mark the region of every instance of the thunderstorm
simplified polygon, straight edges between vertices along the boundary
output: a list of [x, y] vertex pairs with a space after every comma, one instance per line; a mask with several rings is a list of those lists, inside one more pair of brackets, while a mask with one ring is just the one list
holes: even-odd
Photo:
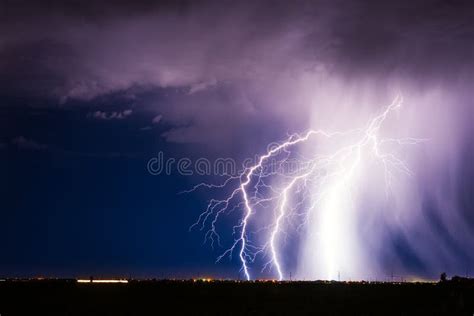
[[[293, 228], [299, 232], [314, 226], [315, 212], [320, 213], [317, 218], [319, 222], [316, 237], [318, 246], [314, 251], [321, 262], [322, 278], [333, 280], [338, 272], [337, 268], [345, 259], [337, 250], [339, 244], [349, 241], [343, 237], [345, 233], [339, 228], [351, 207], [345, 202], [351, 200], [351, 192], [357, 184], [361, 169], [375, 163], [381, 167], [385, 184], [385, 194], [390, 196], [392, 181], [397, 174], [411, 176], [412, 172], [407, 164], [397, 156], [395, 150], [386, 150], [387, 144], [400, 146], [420, 144], [428, 139], [408, 137], [401, 138], [381, 137], [380, 131], [385, 121], [395, 112], [401, 109], [403, 101], [402, 95], [398, 95], [382, 112], [371, 118], [364, 127], [345, 131], [330, 132], [322, 130], [310, 130], [302, 134], [292, 134], [284, 141], [273, 146], [252, 165], [244, 167], [242, 172], [235, 176], [228, 176], [222, 184], [199, 183], [186, 193], [202, 188], [223, 189], [235, 184], [231, 192], [223, 198], [213, 198], [191, 228], [198, 227], [202, 230], [208, 229], [204, 238], [212, 244], [221, 244], [217, 226], [221, 215], [241, 210], [243, 215], [233, 229], [234, 240], [231, 246], [218, 257], [217, 261], [230, 257], [237, 253], [241, 263], [241, 268], [247, 280], [252, 280], [250, 265], [254, 263], [259, 256], [265, 259], [262, 270], [272, 269], [278, 280], [284, 280], [289, 277], [283, 266], [281, 253], [279, 247], [288, 234], [288, 229]], [[330, 152], [313, 152], [310, 157], [303, 155], [294, 156], [294, 148], [313, 139], [330, 141], [336, 144]], [[258, 228], [253, 231], [248, 230], [257, 213], [265, 211], [263, 224], [259, 223]], [[270, 205], [271, 213], [267, 211]]]

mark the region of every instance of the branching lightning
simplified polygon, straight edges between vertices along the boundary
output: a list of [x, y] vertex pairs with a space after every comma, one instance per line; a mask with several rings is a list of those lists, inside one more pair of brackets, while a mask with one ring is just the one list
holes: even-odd
[[[227, 177], [221, 185], [200, 183], [187, 192], [202, 188], [227, 190], [234, 186], [226, 197], [221, 199], [212, 199], [191, 228], [198, 226], [202, 230], [208, 229], [205, 235], [205, 241], [210, 241], [211, 245], [222, 243], [216, 227], [221, 215], [240, 209], [244, 214], [233, 228], [234, 241], [231, 246], [220, 255], [216, 260], [238, 253], [243, 273], [248, 281], [252, 278], [250, 267], [259, 256], [265, 260], [262, 270], [269, 268], [274, 269], [279, 281], [288, 277], [285, 273], [279, 248], [287, 234], [288, 229], [293, 228], [298, 231], [305, 227], [314, 212], [324, 203], [328, 205], [336, 203], [338, 196], [345, 187], [349, 186], [364, 162], [370, 161], [382, 165], [386, 187], [386, 193], [389, 194], [395, 172], [410, 176], [412, 172], [403, 160], [397, 157], [393, 150], [388, 152], [385, 144], [394, 144], [398, 146], [419, 144], [425, 140], [416, 138], [382, 138], [379, 134], [381, 127], [391, 113], [399, 109], [402, 104], [402, 97], [398, 96], [382, 112], [370, 119], [364, 127], [347, 131], [329, 132], [321, 130], [310, 130], [303, 134], [293, 134], [285, 141], [271, 148], [264, 154], [258, 157], [253, 165], [245, 167], [239, 175]], [[319, 152], [308, 157], [298, 155], [295, 160], [296, 146], [312, 141], [317, 141], [333, 141], [337, 147], [332, 146], [329, 153]], [[265, 214], [267, 223], [252, 231], [250, 225], [257, 212], [265, 212], [269, 208], [273, 211]], [[324, 254], [329, 267], [336, 258], [328, 251]], [[335, 238], [333, 231], [322, 235], [332, 247], [330, 238]], [[326, 225], [331, 229], [334, 219], [328, 217]], [[349, 144], [338, 145], [341, 139], [350, 139]], [[255, 235], [261, 236], [260, 240], [253, 240]], [[287, 167], [297, 165], [291, 170]]]

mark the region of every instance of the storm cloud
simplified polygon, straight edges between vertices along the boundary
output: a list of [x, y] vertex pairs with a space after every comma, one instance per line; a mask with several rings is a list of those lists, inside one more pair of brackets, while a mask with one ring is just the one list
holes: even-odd
[[[146, 1], [135, 4], [99, 2], [101, 4], [53, 1], [48, 9], [27, 1], [3, 2], [0, 48], [0, 76], [5, 94], [19, 92], [53, 98], [63, 105], [72, 100], [89, 100], [113, 93], [135, 90], [178, 89], [182, 92], [164, 104], [150, 100], [149, 105], [168, 122], [177, 126], [164, 135], [171, 141], [202, 141], [213, 134], [213, 125], [230, 112], [239, 122], [263, 115], [285, 121], [293, 128], [309, 124], [307, 117], [314, 107], [308, 99], [308, 93], [324, 97], [328, 82], [340, 81], [350, 89], [357, 82], [364, 81], [378, 90], [401, 85], [401, 80], [420, 89], [448, 85], [465, 89], [472, 78], [473, 26], [469, 22], [474, 12], [468, 1], [416, 1], [409, 4], [366, 1], [349, 3], [342, 1], [320, 1], [220, 2], [197, 2], [191, 1], [155, 3]], [[225, 136], [239, 128], [239, 124], [230, 124], [228, 133], [218, 133]]]
[[[445, 267], [454, 271], [460, 268], [459, 259], [472, 263], [474, 259], [469, 251], [473, 246], [472, 202], [465, 202], [474, 185], [462, 175], [473, 175], [470, 160], [474, 147], [472, 136], [474, 113], [472, 85], [474, 70], [474, 7], [470, 1], [419, 0], [407, 1], [330, 1], [171, 1], [167, 2], [141, 1], [131, 4], [124, 1], [113, 2], [50, 1], [47, 9], [32, 1], [3, 1], [0, 5], [0, 80], [2, 96], [22, 96], [49, 100], [47, 106], [58, 107], [76, 106], [77, 102], [91, 102], [115, 94], [139, 104], [133, 109], [133, 117], [142, 110], [150, 114], [148, 122], [167, 128], [160, 135], [169, 142], [211, 144], [217, 149], [235, 139], [237, 144], [247, 144], [247, 139], [270, 131], [283, 137], [287, 131], [300, 132], [312, 127], [334, 130], [357, 127], [401, 92], [406, 105], [398, 120], [387, 128], [404, 136], [411, 135], [431, 139], [414, 157], [408, 157], [415, 167], [416, 180], [405, 186], [392, 217], [384, 218], [391, 232], [377, 232], [375, 224], [369, 235], [381, 241], [372, 247], [379, 257], [382, 272], [388, 272], [386, 262], [391, 261], [406, 273], [422, 272], [429, 276]], [[105, 120], [128, 117], [132, 112], [125, 112], [122, 104], [115, 109], [96, 109], [91, 117]], [[412, 262], [421, 262], [415, 267], [407, 266], [396, 248], [403, 244]], [[18, 137], [17, 146], [32, 143]]]

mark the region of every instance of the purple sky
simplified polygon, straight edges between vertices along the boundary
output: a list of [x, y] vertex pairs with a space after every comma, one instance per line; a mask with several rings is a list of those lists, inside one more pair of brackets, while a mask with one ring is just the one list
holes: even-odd
[[[178, 88], [185, 92], [165, 104], [151, 101], [145, 105], [163, 116], [163, 121], [182, 126], [182, 121], [194, 121], [191, 126], [177, 127], [165, 133], [167, 140], [182, 142], [208, 140], [218, 130], [222, 140], [239, 127], [237, 122], [262, 113], [286, 120], [291, 128], [307, 124], [307, 115], [311, 108], [304, 90], [311, 89], [304, 81], [309, 78], [315, 82], [343, 78], [347, 83], [368, 79], [375, 81], [379, 90], [395, 81], [408, 80], [410, 86], [420, 89], [449, 85], [449, 91], [468, 89], [472, 77], [473, 31], [471, 20], [473, 12], [467, 1], [417, 1], [408, 3], [365, 1], [350, 3], [339, 1], [255, 2], [187, 2], [156, 4], [147, 1], [130, 4], [125, 2], [93, 4], [52, 2], [47, 8], [26, 1], [3, 4], [1, 51], [1, 80], [8, 89], [6, 93], [24, 93], [51, 97], [64, 104], [73, 99], [89, 100], [119, 91], [128, 91], [133, 98], [133, 89]], [[234, 114], [233, 124], [218, 124], [230, 110]], [[216, 90], [226, 90], [226, 99], [212, 94]]]
[[[90, 155], [91, 148], [99, 148], [109, 141], [92, 132], [96, 145], [78, 147], [73, 140], [66, 141], [67, 145], [54, 143], [53, 133], [63, 134], [62, 128], [43, 126], [41, 122], [26, 124], [24, 131], [17, 129], [20, 120], [15, 111], [27, 111], [26, 117], [37, 111], [77, 111], [78, 118], [99, 124], [134, 123], [120, 133], [154, 134], [162, 147], [182, 153], [199, 148], [200, 153], [230, 155], [238, 157], [261, 152], [268, 141], [281, 140], [287, 132], [300, 132], [310, 128], [354, 128], [370, 114], [384, 106], [399, 92], [404, 95], [407, 109], [390, 129], [397, 132], [431, 139], [411, 160], [418, 175], [408, 188], [416, 188], [416, 193], [403, 193], [397, 208], [417, 208], [410, 216], [387, 219], [395, 237], [374, 232], [374, 236], [387, 239], [401, 248], [394, 259], [377, 245], [382, 270], [387, 271], [389, 261], [406, 274], [436, 275], [442, 269], [460, 273], [474, 262], [472, 250], [474, 245], [473, 186], [472, 177], [474, 107], [472, 86], [474, 70], [474, 7], [470, 1], [337, 1], [134, 1], [103, 1], [99, 3], [72, 1], [50, 1], [48, 6], [32, 1], [2, 1], [0, 8], [0, 93], [5, 114], [0, 141], [0, 152], [28, 148], [39, 152], [53, 149], [54, 153]], [[137, 148], [125, 145], [109, 149], [108, 156], [122, 151], [124, 156], [134, 156]], [[38, 124], [44, 134], [34, 132]], [[141, 136], [133, 136], [136, 144]]]

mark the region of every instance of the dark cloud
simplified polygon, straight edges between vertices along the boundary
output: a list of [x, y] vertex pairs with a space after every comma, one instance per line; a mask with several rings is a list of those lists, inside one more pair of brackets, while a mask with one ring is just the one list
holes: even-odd
[[[403, 135], [412, 135], [431, 139], [413, 159], [415, 179], [402, 189], [401, 196], [387, 220], [390, 231], [403, 237], [394, 236], [394, 248], [402, 248], [401, 257], [412, 258], [416, 269], [439, 270], [442, 259], [457, 265], [440, 243], [438, 231], [456, 232], [457, 239], [445, 239], [445, 243], [472, 249], [473, 232], [460, 213], [464, 214], [457, 195], [458, 184], [463, 183], [462, 175], [453, 175], [453, 170], [466, 170], [467, 163], [458, 159], [467, 148], [472, 152], [472, 121], [474, 117], [472, 83], [474, 68], [474, 4], [466, 0], [361, 1], [108, 1], [19, 1], [0, 2], [0, 95], [16, 98], [27, 97], [51, 100], [50, 105], [69, 107], [80, 103], [101, 106], [104, 99], [113, 100], [116, 106], [90, 110], [90, 118], [109, 120], [126, 118], [132, 113], [126, 111], [131, 100], [138, 105], [133, 108], [134, 117], [141, 109], [148, 114], [142, 129], [160, 133], [169, 142], [206, 144], [205, 149], [220, 151], [225, 145], [242, 151], [269, 134], [283, 135], [315, 126], [332, 130], [359, 126], [367, 117], [402, 91], [407, 105], [388, 129]], [[31, 150], [51, 150], [58, 153], [91, 157], [133, 157], [137, 154], [75, 152], [57, 149], [19, 135], [8, 145]], [[426, 198], [439, 221], [436, 226], [423, 218]], [[384, 232], [371, 239], [379, 241]], [[114, 99], [119, 95], [126, 105]]]
[[121, 120], [126, 118], [130, 116], [133, 112], [130, 108], [126, 110], [109, 112], [101, 111], [100, 110], [89, 113], [88, 116], [94, 119], [103, 120]]
[[49, 146], [45, 144], [37, 142], [37, 141], [30, 139], [26, 138], [23, 136], [19, 136], [12, 139], [11, 143], [20, 149], [33, 150], [45, 150], [49, 148]]
[[[162, 136], [173, 142], [201, 142], [226, 144], [228, 138], [235, 138], [263, 116], [287, 130], [302, 130], [312, 123], [316, 104], [327, 103], [332, 106], [321, 106], [318, 123], [325, 122], [333, 115], [327, 108], [342, 106], [343, 100], [335, 100], [334, 96], [352, 95], [353, 102], [382, 103], [393, 97], [397, 90], [430, 93], [442, 86], [445, 91], [464, 97], [473, 73], [474, 29], [470, 22], [474, 7], [469, 1], [416, 0], [409, 3], [365, 0], [356, 2], [338, 1], [278, 1], [244, 2], [224, 1], [134, 2], [120, 1], [91, 3], [52, 1], [48, 7], [27, 1], [4, 2], [0, 24], [0, 82], [3, 94], [41, 97], [55, 100], [49, 103], [67, 105], [78, 101], [95, 102], [98, 98], [116, 95], [139, 97], [134, 91], [159, 91], [170, 95], [165, 98], [148, 98], [140, 101], [153, 118], [160, 114], [169, 128]], [[106, 113], [97, 112], [97, 117], [110, 118], [124, 109], [120, 106]], [[371, 91], [377, 91], [375, 100], [361, 100]]]
[[54, 1], [47, 7], [34, 2], [17, 1], [4, 3], [1, 47], [2, 81], [14, 88], [35, 92], [49, 93], [59, 98], [90, 98], [116, 91], [128, 89], [134, 85], [168, 87], [189, 87], [189, 92], [193, 93], [213, 86], [217, 83], [242, 80], [270, 80], [293, 71], [297, 75], [302, 72], [315, 70], [322, 66], [331, 71], [366, 72], [408, 71], [414, 73], [435, 73], [442, 76], [451, 75], [472, 64], [474, 30], [470, 22], [474, 8], [468, 1], [415, 1], [408, 4], [394, 2], [360, 1], [348, 4], [342, 1], [291, 2], [281, 1], [261, 2], [257, 4], [224, 2], [162, 2], [158, 3], [143, 1], [137, 3], [117, 2], [84, 3]]

